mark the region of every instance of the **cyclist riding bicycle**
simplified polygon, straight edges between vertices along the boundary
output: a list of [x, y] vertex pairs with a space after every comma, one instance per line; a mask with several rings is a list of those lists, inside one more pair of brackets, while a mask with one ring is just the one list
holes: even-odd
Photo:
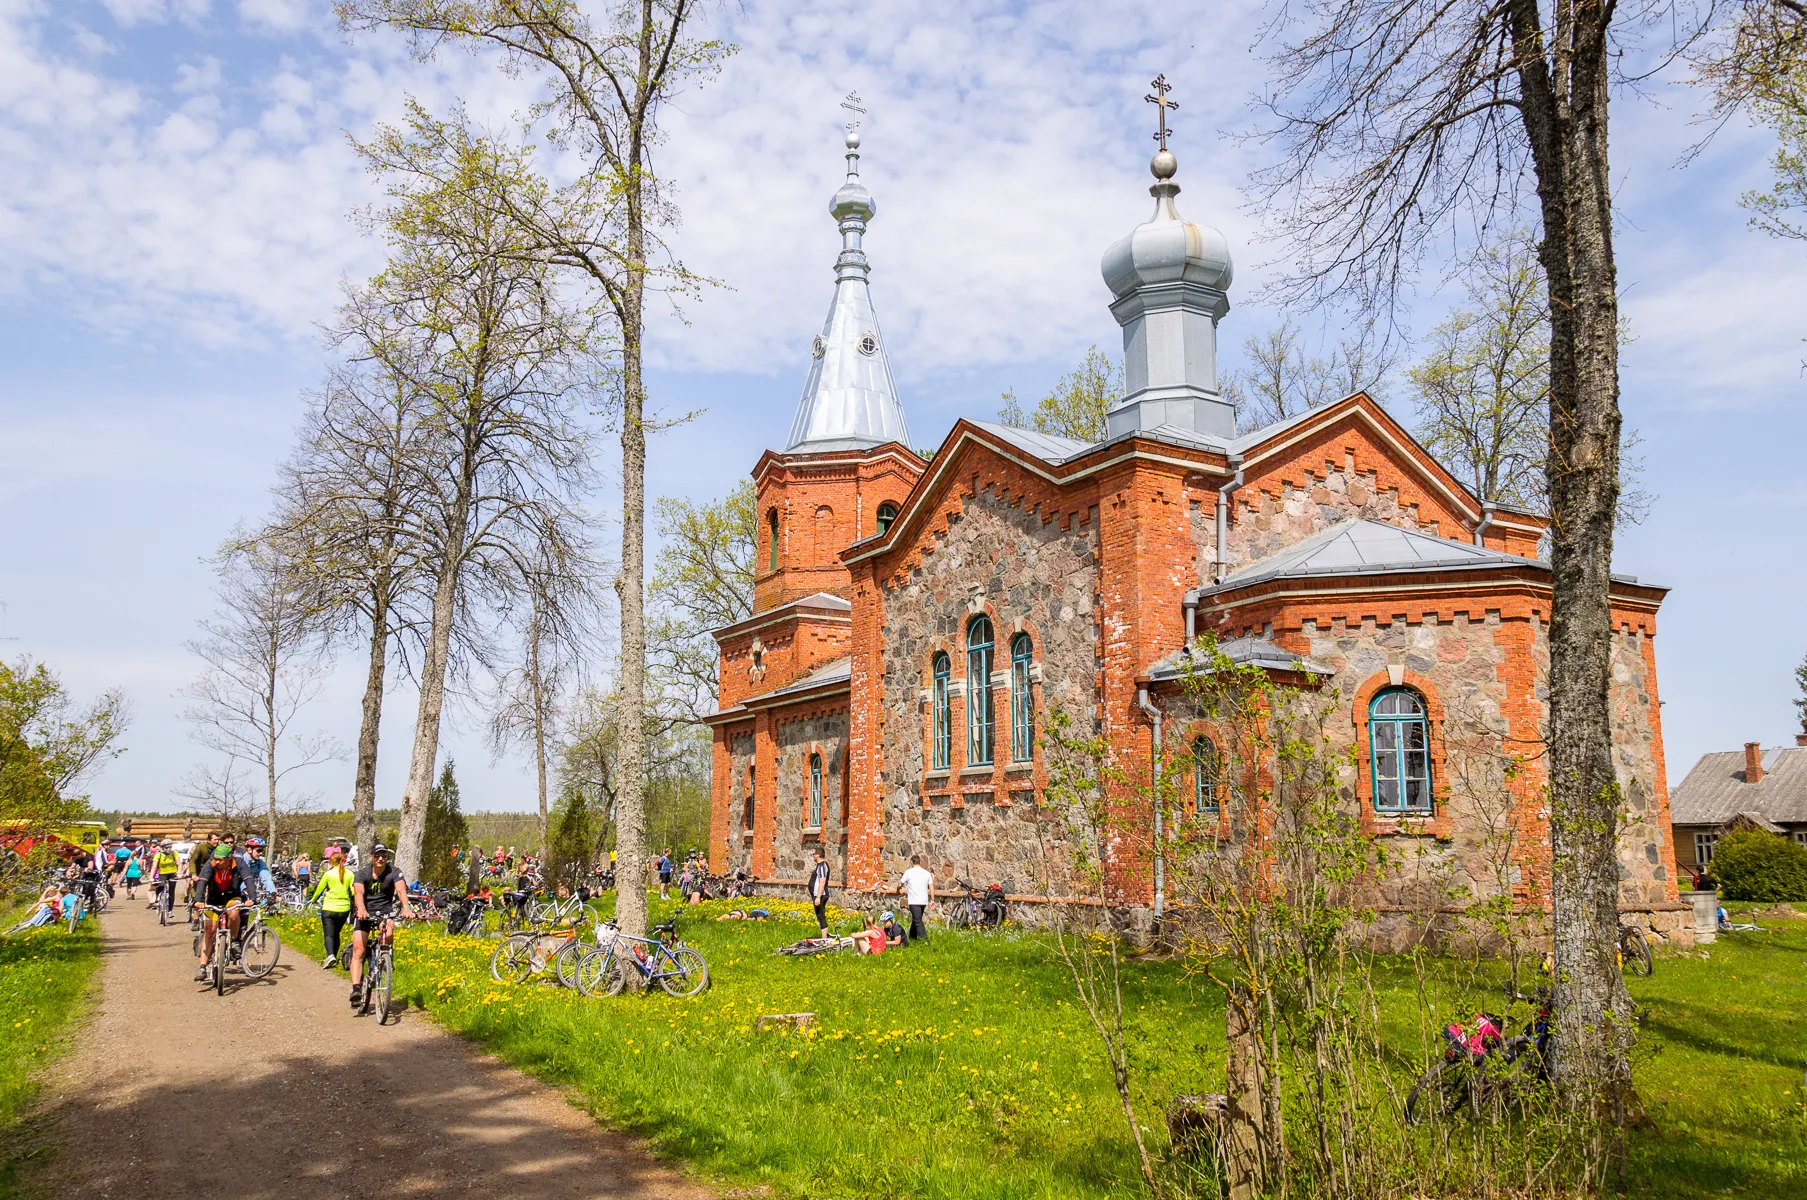
[[401, 916], [412, 919], [414, 915], [402, 873], [392, 865], [392, 852], [379, 842], [372, 847], [369, 863], [357, 872], [353, 885], [353, 903], [356, 916], [353, 939], [351, 1004], [355, 1007], [363, 1004], [363, 971], [369, 935], [380, 930], [382, 936], [390, 936], [398, 905]]
[[[229, 936], [235, 939], [239, 936], [242, 924], [242, 911], [253, 886], [245, 869], [233, 856], [229, 847], [223, 844], [216, 847], [208, 864], [198, 878], [199, 900], [201, 904], [225, 909]], [[195, 977], [197, 982], [208, 982], [209, 976], [207, 965], [213, 954], [219, 914], [209, 912], [207, 916], [202, 937], [199, 966]]]
[[160, 844], [152, 864], [152, 906], [166, 902], [166, 896], [172, 899], [179, 868], [179, 861], [171, 841], [165, 840]]

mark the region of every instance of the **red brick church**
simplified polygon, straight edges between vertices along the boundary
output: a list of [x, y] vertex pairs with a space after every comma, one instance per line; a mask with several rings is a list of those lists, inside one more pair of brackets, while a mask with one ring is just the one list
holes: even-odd
[[[1375, 401], [1362, 393], [1247, 433], [1217, 385], [1215, 342], [1233, 272], [1224, 235], [1179, 217], [1173, 155], [1155, 156], [1154, 215], [1106, 250], [1101, 267], [1124, 338], [1126, 393], [1108, 412], [1108, 436], [1091, 444], [976, 420], [960, 420], [927, 460], [912, 449], [871, 301], [862, 238], [877, 206], [858, 176], [858, 133], [848, 134], [847, 179], [830, 204], [843, 236], [834, 297], [787, 444], [754, 464], [760, 522], [754, 615], [716, 632], [721, 654], [713, 749], [711, 865], [774, 885], [801, 885], [816, 847], [827, 851], [837, 891], [892, 890], [912, 854], [924, 853], [940, 884], [1000, 882], [1028, 902], [1036, 897], [1041, 852], [1035, 817], [1046, 775], [1036, 724], [1054, 705], [1097, 722], [1121, 765], [1150, 771], [1152, 723], [1136, 703], [1139, 688], [1170, 704], [1174, 686], [1159, 668], [1196, 632], [1212, 631], [1231, 658], [1290, 673], [1334, 694], [1333, 734], [1359, 749], [1346, 792], [1367, 830], [1412, 846], [1415, 877], [1446, 897], [1497, 895], [1502, 874], [1486, 861], [1494, 824], [1457, 751], [1483, 735], [1524, 762], [1504, 783], [1512, 859], [1506, 885], [1530, 907], [1547, 898], [1549, 849], [1540, 755], [1551, 573], [1536, 555], [1544, 520], [1481, 502]], [[1663, 589], [1626, 577], [1615, 580], [1612, 698], [1619, 773], [1624, 789], [1622, 906], [1630, 919], [1664, 933], [1680, 928], [1653, 642]], [[1152, 818], [1147, 839], [1126, 838], [1111, 855], [1110, 885], [1141, 903], [1154, 900]], [[1423, 902], [1404, 878], [1388, 894], [1399, 906]], [[1171, 721], [1167, 745], [1193, 735]]]

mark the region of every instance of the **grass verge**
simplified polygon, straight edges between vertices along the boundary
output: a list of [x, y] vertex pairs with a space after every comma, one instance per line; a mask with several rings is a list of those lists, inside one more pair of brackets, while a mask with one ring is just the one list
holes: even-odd
[[70, 1047], [68, 1033], [85, 1008], [92, 976], [99, 962], [100, 937], [97, 920], [84, 920], [73, 934], [59, 924], [0, 938], [0, 1196], [15, 1190], [19, 1169], [42, 1149], [28, 1118], [46, 1067]]
[[[814, 1200], [907, 1196], [927, 1200], [1105, 1197], [1137, 1189], [1133, 1152], [1107, 1066], [1047, 942], [1031, 933], [936, 935], [927, 944], [874, 959], [841, 955], [802, 959], [773, 957], [774, 948], [813, 932], [807, 922], [714, 923], [718, 903], [681, 917], [681, 933], [708, 957], [715, 986], [693, 1001], [652, 994], [593, 1001], [549, 983], [502, 987], [487, 977], [490, 946], [416, 927], [398, 949], [399, 991], [446, 1027], [479, 1041], [521, 1069], [581, 1092], [601, 1120], [647, 1138], [657, 1151], [710, 1177]], [[1767, 920], [1774, 932], [1725, 937], [1702, 956], [1661, 956], [1654, 977], [1631, 984], [1646, 1012], [1635, 1070], [1657, 1130], [1634, 1135], [1623, 1194], [1689, 1200], [1726, 1196], [1807, 1197], [1807, 1111], [1802, 1108], [1802, 1067], [1807, 1055], [1807, 920]], [[1224, 1004], [1215, 985], [1176, 962], [1137, 962], [1126, 972], [1126, 1010], [1139, 1056], [1134, 1069], [1143, 1125], [1162, 1143], [1162, 1106], [1175, 1093], [1223, 1090]], [[1437, 1024], [1498, 1003], [1499, 972], [1489, 963], [1379, 961], [1374, 984], [1402, 1086], [1432, 1057]], [[811, 1029], [755, 1031], [759, 1013], [817, 1012]], [[291, 934], [318, 952], [318, 927], [295, 925]]]

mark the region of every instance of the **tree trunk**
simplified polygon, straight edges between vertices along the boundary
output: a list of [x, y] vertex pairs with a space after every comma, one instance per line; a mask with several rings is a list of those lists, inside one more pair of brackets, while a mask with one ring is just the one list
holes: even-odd
[[380, 586], [376, 591], [372, 612], [366, 688], [363, 697], [353, 794], [354, 842], [366, 857], [375, 839], [375, 785], [381, 716], [385, 686], [388, 636], [386, 589]]
[[540, 854], [544, 858], [549, 848], [548, 793], [548, 774], [545, 719], [545, 691], [540, 656], [542, 626], [537, 613], [533, 619], [529, 645], [531, 694], [533, 709], [533, 727], [537, 773], [539, 813], [538, 827]]
[[[429, 793], [432, 787], [444, 694], [444, 685], [462, 558], [461, 550], [448, 549], [439, 571], [433, 607], [430, 635], [421, 667], [418, 716], [407, 788], [402, 801], [395, 863], [407, 879], [419, 878]], [[464, 529], [464, 517], [460, 515], [448, 526], [453, 530]]]
[[1226, 1009], [1227, 1035], [1227, 1135], [1223, 1148], [1229, 1200], [1252, 1200], [1262, 1192], [1261, 1137], [1266, 1118], [1261, 1077], [1261, 1037], [1256, 1019], [1256, 1002], [1246, 986], [1237, 985], [1228, 998]]
[[1613, 766], [1609, 697], [1611, 636], [1610, 576], [1619, 481], [1618, 324], [1607, 145], [1609, 68], [1606, 34], [1613, 6], [1600, 0], [1566, 0], [1556, 6], [1556, 34], [1547, 47], [1534, 0], [1512, 0], [1512, 31], [1523, 87], [1523, 115], [1536, 164], [1544, 233], [1540, 256], [1549, 286], [1551, 336], [1549, 485], [1553, 595], [1549, 634], [1550, 690], [1548, 748], [1557, 1037], [1556, 1083], [1565, 1096], [1619, 1125], [1636, 1105], [1629, 1069], [1630, 1007], [1617, 960], [1619, 874], [1617, 822], [1621, 796]]
[[[645, 873], [645, 776], [644, 479], [646, 450], [642, 362], [643, 310], [646, 268], [645, 181], [641, 173], [644, 155], [641, 127], [635, 126], [628, 161], [628, 185], [626, 198], [627, 278], [620, 310], [623, 359], [623, 492], [620, 572], [616, 584], [620, 605], [620, 658], [616, 721], [618, 761], [616, 911], [618, 926], [631, 936], [645, 937], [648, 923]], [[645, 80], [651, 72], [653, 21], [650, 6], [642, 19], [639, 34], [640, 79]]]
[[268, 641], [269, 664], [264, 699], [265, 711], [267, 799], [267, 854], [273, 856], [277, 853], [277, 789], [278, 785], [277, 764], [278, 743], [277, 734], [277, 691], [281, 648], [278, 635], [272, 631]]

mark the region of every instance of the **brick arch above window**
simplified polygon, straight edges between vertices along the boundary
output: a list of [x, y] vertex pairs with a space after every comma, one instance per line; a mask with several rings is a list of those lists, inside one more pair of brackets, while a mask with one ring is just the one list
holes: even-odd
[[[1394, 671], [1384, 670], [1368, 678], [1355, 690], [1351, 709], [1357, 755], [1356, 790], [1362, 831], [1378, 835], [1429, 835], [1445, 841], [1454, 834], [1449, 808], [1450, 788], [1445, 753], [1444, 725], [1446, 710], [1436, 686], [1430, 679], [1406, 669], [1395, 678]], [[1369, 728], [1372, 703], [1380, 692], [1400, 686], [1416, 693], [1424, 701], [1431, 775], [1432, 811], [1430, 815], [1389, 817], [1374, 810], [1373, 769]]]

